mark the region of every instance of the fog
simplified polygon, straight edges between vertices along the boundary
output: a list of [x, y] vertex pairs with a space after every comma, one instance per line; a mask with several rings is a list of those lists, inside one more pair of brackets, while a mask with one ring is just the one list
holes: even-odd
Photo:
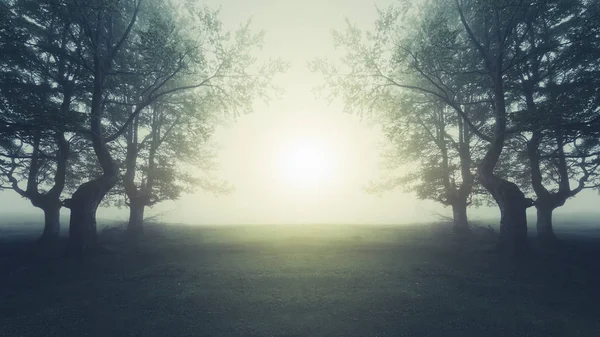
[[[332, 29], [343, 29], [345, 16], [363, 28], [370, 28], [377, 15], [376, 6], [384, 7], [396, 1], [350, 1], [346, 0], [324, 1], [211, 0], [204, 3], [214, 8], [221, 7], [221, 17], [227, 29], [234, 29], [250, 17], [254, 29], [266, 31], [265, 45], [259, 57], [281, 57], [290, 63], [290, 69], [275, 80], [286, 92], [268, 104], [256, 103], [253, 112], [220, 126], [212, 140], [218, 144], [220, 167], [217, 175], [236, 187], [233, 193], [218, 197], [202, 191], [183, 196], [179, 201], [162, 203], [147, 212], [148, 216], [159, 215], [164, 221], [197, 224], [304, 223], [398, 223], [429, 221], [441, 214], [450, 215], [450, 211], [432, 202], [417, 200], [413, 195], [399, 191], [387, 193], [380, 197], [364, 193], [364, 185], [379, 176], [379, 146], [384, 140], [378, 126], [364, 118], [346, 113], [339, 101], [330, 102], [315, 95], [314, 90], [320, 83], [321, 77], [308, 71], [306, 62], [316, 57], [335, 56], [331, 33]], [[288, 145], [303, 142], [315, 143], [327, 160], [327, 170], [316, 173], [314, 177], [296, 177], [281, 166]], [[597, 192], [585, 191], [556, 211], [559, 215], [577, 212], [595, 212], [600, 202]], [[37, 214], [42, 212], [11, 191], [0, 192], [0, 212]], [[99, 218], [126, 220], [128, 211], [104, 207], [98, 211]], [[498, 218], [497, 208], [470, 209], [472, 218]]]

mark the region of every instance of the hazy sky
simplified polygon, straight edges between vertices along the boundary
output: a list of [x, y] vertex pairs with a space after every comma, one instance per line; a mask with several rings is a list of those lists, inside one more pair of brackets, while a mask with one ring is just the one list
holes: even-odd
[[[212, 8], [222, 7], [221, 17], [227, 29], [233, 29], [252, 16], [255, 30], [265, 30], [267, 34], [262, 55], [282, 58], [291, 63], [291, 69], [277, 80], [286, 91], [281, 100], [275, 101], [268, 106], [257, 104], [254, 112], [239, 119], [236, 124], [219, 129], [214, 139], [220, 146], [221, 177], [235, 185], [237, 191], [227, 196], [215, 197], [208, 193], [201, 192], [183, 197], [180, 201], [161, 204], [147, 214], [165, 213], [164, 219], [174, 222], [213, 224], [236, 223], [304, 223], [308, 222], [331, 223], [394, 223], [412, 221], [425, 221], [434, 218], [433, 212], [451, 213], [431, 202], [418, 201], [413, 196], [399, 192], [389, 193], [381, 197], [369, 195], [362, 191], [362, 185], [377, 177], [378, 143], [380, 139], [378, 128], [343, 112], [339, 103], [330, 105], [315, 98], [311, 90], [321, 82], [319, 76], [308, 71], [306, 65], [307, 61], [319, 56], [331, 56], [334, 52], [331, 36], [331, 29], [343, 29], [345, 17], [365, 28], [370, 28], [376, 17], [375, 6], [385, 7], [396, 1], [332, 0], [212, 0], [203, 2]], [[286, 152], [310, 152], [316, 148], [319, 155], [326, 154], [332, 158], [321, 167], [311, 169], [318, 171], [321, 178], [295, 177]], [[568, 202], [561, 212], [575, 211], [596, 212], [600, 203], [597, 193], [589, 191]], [[28, 201], [15, 197], [14, 191], [0, 192], [0, 211], [42, 212], [30, 206]], [[127, 212], [101, 208], [97, 216], [126, 218]], [[470, 211], [473, 217], [496, 217], [498, 212], [496, 208]]]

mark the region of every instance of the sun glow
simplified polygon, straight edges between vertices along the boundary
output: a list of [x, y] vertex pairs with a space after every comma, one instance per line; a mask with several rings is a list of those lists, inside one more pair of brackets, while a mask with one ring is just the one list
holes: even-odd
[[281, 177], [286, 183], [296, 185], [296, 187], [309, 187], [326, 182], [333, 177], [335, 166], [335, 160], [334, 155], [327, 143], [316, 138], [304, 137], [298, 137], [281, 146], [278, 158], [278, 167]]

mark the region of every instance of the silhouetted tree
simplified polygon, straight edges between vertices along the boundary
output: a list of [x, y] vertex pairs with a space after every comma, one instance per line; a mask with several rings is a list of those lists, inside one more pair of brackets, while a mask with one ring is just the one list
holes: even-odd
[[[247, 40], [251, 36], [240, 34], [233, 35], [233, 45], [225, 44], [232, 36], [228, 33], [222, 33], [216, 13], [189, 3], [176, 7], [172, 4], [157, 0], [122, 1], [105, 0], [89, 4], [71, 3], [72, 12], [78, 19], [77, 30], [85, 34], [80, 61], [89, 72], [93, 85], [90, 91], [90, 122], [88, 131], [97, 160], [102, 170], [102, 175], [82, 184], [65, 203], [71, 210], [69, 246], [74, 251], [80, 252], [96, 245], [96, 210], [102, 200], [118, 181], [119, 175], [117, 163], [113, 158], [109, 144], [124, 135], [138, 117], [150, 106], [159, 100], [184, 91], [207, 87], [220, 91], [220, 80], [225, 77], [244, 78], [249, 75], [239, 71], [238, 63], [247, 64], [251, 58], [250, 49], [260, 43], [259, 39]], [[111, 112], [113, 106], [129, 105], [131, 109], [121, 109], [122, 115], [117, 120]], [[123, 93], [118, 88], [137, 88], [126, 92], [135, 94], [123, 100]], [[215, 47], [209, 54], [205, 54], [205, 46]], [[279, 70], [279, 63], [275, 62], [274, 70]], [[187, 17], [180, 17], [182, 11]]]
[[461, 24], [461, 34], [466, 42], [464, 45], [478, 61], [476, 70], [487, 83], [486, 87], [493, 102], [492, 117], [493, 124], [486, 154], [478, 165], [478, 179], [493, 197], [499, 206], [501, 215], [501, 226], [500, 233], [503, 246], [513, 253], [520, 254], [528, 250], [526, 209], [532, 204], [515, 183], [500, 177], [494, 173], [511, 132], [510, 125], [510, 107], [507, 103], [506, 72], [523, 60], [513, 54], [510, 47], [525, 38], [526, 32], [521, 29], [521, 25], [528, 17], [540, 15], [536, 4], [510, 0], [496, 1], [465, 0], [463, 1], [447, 1], [445, 8], [453, 15], [458, 16]]
[[193, 100], [201, 96], [196, 92], [197, 96], [189, 95], [193, 102], [157, 102], [151, 106], [133, 122], [125, 134], [125, 144], [126, 152], [123, 165], [125, 170], [121, 183], [114, 196], [117, 205], [126, 205], [130, 211], [127, 229], [130, 236], [136, 236], [143, 231], [144, 212], [146, 207], [151, 207], [162, 201], [178, 199], [182, 192], [191, 192], [199, 187], [217, 194], [230, 192], [231, 188], [224, 182], [219, 182], [213, 177], [207, 176], [199, 177], [198, 171], [209, 173], [216, 168], [215, 155], [210, 150], [207, 143], [212, 132], [211, 122], [207, 116], [210, 112], [201, 110], [202, 103]]
[[[230, 38], [230, 33], [223, 32], [217, 17], [218, 13], [202, 8], [199, 12], [187, 11], [186, 27], [198, 27], [204, 41], [201, 45], [193, 44], [191, 39], [198, 39], [197, 35], [185, 36], [174, 18], [165, 18], [160, 10], [147, 19], [154, 23], [149, 25], [135, 51], [145, 57], [159, 50], [156, 46], [170, 46], [165, 55], [154, 55], [148, 70], [136, 69], [137, 74], [129, 74], [130, 84], [117, 84], [114, 89], [110, 119], [120, 125], [119, 116], [131, 116], [136, 109], [143, 109], [128, 126], [124, 133], [125, 156], [121, 164], [125, 171], [122, 180], [121, 201], [130, 208], [128, 231], [134, 236], [142, 232], [144, 209], [164, 200], [175, 200], [184, 192], [199, 187], [217, 194], [230, 192], [231, 186], [209, 174], [216, 168], [215, 157], [207, 143], [216, 123], [223, 118], [235, 118], [241, 113], [251, 112], [254, 99], [261, 97], [267, 100], [270, 96], [272, 77], [286, 67], [279, 59], [259, 65], [251, 53], [262, 43], [263, 33], [252, 33], [249, 22], [234, 33], [234, 38]], [[202, 61], [189, 64], [166, 84], [164, 90], [169, 93], [161, 97], [149, 105], [138, 105], [132, 97], [139, 97], [154, 80], [147, 74], [170, 66], [169, 57], [181, 47], [195, 49], [183, 51]], [[201, 79], [201, 84], [183, 91], [171, 89], [186, 86]], [[125, 67], [129, 59], [125, 59], [120, 67]]]
[[482, 204], [482, 192], [475, 182], [473, 165], [480, 146], [456, 113], [438, 102], [419, 102], [415, 100], [409, 100], [397, 108], [394, 115], [396, 119], [385, 125], [385, 129], [393, 147], [386, 152], [383, 158], [388, 177], [376, 182], [371, 182], [367, 189], [369, 192], [378, 193], [400, 187], [413, 192], [421, 199], [430, 199], [452, 208], [453, 230], [458, 233], [469, 232], [467, 213], [467, 206]]
[[125, 171], [118, 186], [111, 194], [113, 202], [118, 206], [126, 205], [130, 210], [128, 229], [129, 235], [136, 236], [143, 231], [144, 209], [163, 201], [178, 199], [183, 192], [192, 192], [198, 187], [219, 194], [231, 191], [231, 187], [225, 182], [219, 181], [209, 174], [216, 168], [215, 155], [209, 146], [208, 142], [213, 130], [212, 111], [205, 111], [202, 106], [208, 102], [199, 102], [204, 97], [198, 93], [190, 93], [182, 97], [174, 98], [168, 101], [159, 101], [152, 105], [131, 124], [124, 137], [125, 156], [122, 165]]
[[[585, 1], [546, 1], [540, 3], [538, 9], [543, 15], [526, 17], [520, 26], [527, 35], [512, 46], [514, 56], [524, 61], [517, 64], [508, 75], [510, 85], [508, 90], [513, 92], [515, 103], [522, 107], [517, 113], [515, 119], [525, 131], [521, 136], [524, 140], [530, 172], [530, 183], [536, 196], [537, 226], [538, 237], [544, 241], [551, 241], [555, 239], [552, 227], [552, 211], [586, 188], [597, 188], [597, 170], [600, 165], [598, 158], [598, 137], [591, 130], [600, 128], [599, 91], [600, 70], [597, 66], [600, 62], [600, 51], [589, 46], [597, 45], [600, 37], [592, 22], [599, 23], [597, 8]], [[576, 186], [572, 187], [572, 180], [576, 180]]]
[[[345, 48], [346, 54], [343, 59], [345, 70], [324, 59], [311, 63], [311, 68], [325, 75], [327, 88], [336, 96], [342, 96], [348, 110], [360, 113], [374, 112], [384, 126], [384, 130], [393, 143], [394, 149], [386, 154], [386, 166], [393, 171], [401, 168], [400, 176], [395, 175], [370, 185], [368, 190], [377, 193], [400, 186], [416, 192], [419, 198], [433, 200], [452, 207], [455, 232], [468, 232], [467, 206], [476, 200], [473, 196], [481, 194], [481, 189], [477, 188], [474, 176], [476, 158], [481, 157], [482, 144], [464, 121], [463, 115], [471, 116], [469, 122], [484, 126], [487, 120], [485, 109], [491, 105], [484, 92], [476, 85], [474, 76], [460, 74], [461, 61], [466, 57], [451, 48], [440, 49], [440, 44], [457, 44], [457, 33], [453, 32], [443, 18], [416, 23], [410, 33], [398, 33], [397, 28], [398, 21], [411, 17], [407, 11], [391, 8], [380, 12], [380, 16], [375, 26], [375, 32], [362, 32], [356, 27], [349, 23], [346, 32], [334, 34], [336, 46]], [[433, 78], [439, 79], [442, 83], [433, 82]], [[452, 97], [452, 104], [445, 103]], [[424, 78], [425, 71], [431, 73]]]
[[[64, 7], [57, 1], [22, 1], [4, 2], [0, 9], [3, 19], [0, 25], [0, 47], [3, 51], [0, 57], [0, 111], [2, 116], [0, 120], [0, 136], [2, 140], [0, 156], [0, 169], [6, 182], [1, 188], [12, 189], [23, 197], [29, 199], [34, 206], [43, 209], [45, 216], [45, 225], [41, 240], [51, 241], [59, 237], [61, 197], [67, 178], [67, 168], [73, 136], [72, 131], [78, 128], [81, 118], [73, 110], [73, 105], [79, 92], [78, 86], [82, 86], [80, 65], [73, 61], [73, 52], [69, 32], [72, 23], [66, 15]], [[20, 183], [25, 182], [24, 188]]]

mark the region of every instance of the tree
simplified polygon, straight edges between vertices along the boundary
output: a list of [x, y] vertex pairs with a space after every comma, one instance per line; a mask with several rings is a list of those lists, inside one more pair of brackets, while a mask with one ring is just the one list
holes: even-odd
[[[510, 89], [520, 102], [521, 111], [516, 118], [522, 129], [530, 172], [530, 183], [536, 196], [537, 221], [536, 225], [539, 238], [544, 242], [552, 242], [555, 238], [552, 227], [552, 214], [554, 209], [563, 205], [567, 200], [586, 188], [597, 188], [597, 170], [599, 166], [597, 134], [589, 132], [599, 126], [598, 91], [600, 52], [589, 45], [598, 45], [598, 32], [588, 25], [592, 22], [598, 22], [597, 11], [591, 4], [584, 1], [547, 1], [540, 4], [540, 10], [546, 15], [526, 17], [523, 25], [527, 32], [526, 38], [516, 42], [513, 48], [515, 56], [524, 60], [515, 66], [509, 76], [512, 85]], [[572, 180], [578, 183], [572, 188]]]
[[487, 118], [485, 110], [490, 104], [472, 76], [458, 73], [468, 60], [458, 46], [458, 37], [447, 18], [440, 16], [407, 25], [415, 28], [409, 31], [398, 31], [398, 20], [409, 20], [412, 14], [405, 9], [380, 10], [374, 33], [363, 33], [349, 22], [346, 32], [334, 34], [336, 46], [345, 48], [347, 53], [343, 60], [345, 70], [324, 59], [310, 63], [312, 70], [321, 72], [326, 77], [326, 86], [334, 95], [343, 97], [347, 110], [360, 113], [371, 112], [383, 123], [385, 131], [394, 145], [394, 150], [388, 154], [386, 166], [396, 171], [399, 166], [406, 172], [371, 185], [367, 190], [378, 193], [401, 185], [415, 192], [419, 198], [437, 201], [453, 209], [454, 229], [458, 232], [468, 231], [467, 206], [475, 200], [474, 196], [481, 195], [481, 189], [476, 186], [474, 171], [477, 158], [481, 157], [482, 145], [462, 116], [470, 116], [469, 122], [478, 124], [476, 131], [485, 126]]
[[[381, 181], [373, 182], [368, 186], [368, 192], [379, 193], [400, 187], [416, 193], [418, 199], [430, 199], [452, 208], [453, 229], [457, 233], [469, 232], [469, 224], [467, 214], [467, 207], [474, 204], [479, 205], [482, 201], [483, 191], [476, 185], [473, 165], [481, 146], [469, 131], [455, 111], [438, 102], [411, 100], [403, 102], [398, 98], [393, 101], [403, 103], [392, 111], [392, 119], [384, 127], [393, 147], [384, 155], [385, 167], [390, 175]], [[396, 106], [391, 102], [390, 106]]]
[[[93, 84], [89, 91], [89, 128], [84, 132], [90, 136], [93, 149], [102, 174], [80, 185], [70, 198], [63, 203], [71, 209], [69, 245], [71, 252], [81, 252], [96, 246], [96, 211], [105, 196], [119, 181], [119, 170], [109, 144], [124, 135], [138, 117], [149, 107], [160, 99], [170, 97], [184, 91], [205, 88], [222, 92], [221, 82], [228, 78], [234, 87], [249, 75], [245, 72], [240, 72], [240, 66], [254, 61], [249, 51], [260, 43], [261, 34], [254, 37], [238, 33], [234, 35], [223, 33], [216, 12], [187, 3], [178, 8], [173, 4], [156, 0], [123, 1], [106, 0], [92, 3], [70, 2], [71, 10], [78, 18], [74, 36], [80, 33], [86, 37], [81, 42], [80, 63], [87, 70]], [[275, 62], [267, 66], [276, 71], [281, 70], [281, 62]], [[112, 113], [113, 108], [122, 113], [117, 119]], [[170, 21], [177, 25], [174, 30], [169, 25]], [[123, 94], [132, 93], [123, 101]], [[179, 17], [181, 12], [186, 13], [184, 18]], [[206, 46], [215, 48], [207, 52]], [[233, 40], [231, 46], [224, 42]], [[125, 105], [127, 109], [115, 108]]]
[[130, 235], [134, 237], [143, 232], [144, 210], [162, 201], [178, 199], [182, 192], [190, 192], [199, 187], [217, 194], [230, 192], [231, 188], [227, 183], [218, 181], [209, 175], [198, 177], [197, 170], [209, 173], [216, 168], [214, 156], [207, 143], [213, 130], [210, 119], [210, 111], [203, 110], [198, 98], [206, 98], [197, 93], [184, 95], [190, 101], [159, 101], [151, 106], [131, 124], [130, 129], [124, 134], [126, 153], [124, 163], [125, 172], [120, 185], [114, 192], [113, 200], [119, 205], [125, 205], [131, 210], [127, 228]]
[[[224, 182], [217, 180], [209, 174], [215, 168], [214, 155], [206, 145], [217, 121], [223, 118], [236, 118], [239, 114], [252, 111], [252, 104], [256, 97], [268, 99], [272, 88], [272, 77], [286, 67], [279, 59], [258, 65], [252, 53], [262, 42], [263, 34], [251, 32], [249, 22], [236, 31], [232, 40], [229, 33], [223, 32], [217, 17], [218, 13], [207, 9], [202, 10], [187, 17], [186, 26], [192, 24], [201, 29], [204, 41], [202, 46], [191, 44], [190, 38], [197, 40], [198, 36], [184, 37], [174, 18], [165, 17], [160, 10], [144, 19], [153, 23], [140, 33], [140, 42], [129, 52], [143, 56], [135, 58], [135, 62], [151, 55], [149, 64], [138, 66], [127, 75], [131, 83], [116, 85], [112, 95], [113, 111], [108, 111], [113, 122], [122, 123], [119, 116], [131, 116], [133, 111], [141, 109], [123, 134], [122, 147], [126, 149], [122, 164], [125, 173], [121, 180], [123, 189], [115, 193], [125, 198], [120, 200], [130, 208], [128, 231], [134, 236], [142, 232], [144, 209], [164, 200], [175, 200], [184, 192], [199, 187], [217, 194], [230, 192], [231, 187]], [[191, 47], [195, 48], [186, 52], [202, 62], [188, 64], [185, 71], [177, 74], [163, 87], [167, 93], [148, 105], [138, 105], [132, 97], [143, 96], [143, 90], [153, 84], [153, 79], [147, 74], [169, 67], [169, 57], [179, 49]], [[120, 68], [134, 68], [127, 65], [131, 58], [121, 60]], [[189, 84], [202, 78], [201, 85], [191, 88]], [[209, 176], [200, 177], [191, 171], [201, 170]], [[161, 55], [166, 52], [157, 46], [168, 46], [167, 55]], [[183, 88], [190, 87], [186, 90], [172, 90], [178, 87]], [[160, 55], [152, 55], [160, 50]]]
[[520, 1], [507, 0], [503, 1], [466, 0], [461, 2], [456, 1], [447, 5], [453, 6], [462, 24], [462, 32], [472, 53], [479, 60], [477, 70], [487, 81], [493, 103], [493, 127], [487, 152], [478, 166], [478, 179], [493, 197], [499, 206], [501, 215], [501, 239], [503, 246], [513, 253], [522, 254], [528, 250], [526, 209], [532, 205], [532, 201], [528, 199], [514, 182], [502, 178], [494, 173], [508, 139], [514, 131], [510, 129], [510, 111], [507, 103], [506, 78], [507, 72], [524, 60], [511, 53], [511, 46], [526, 38], [526, 32], [521, 25], [528, 18], [540, 15], [538, 3], [531, 4]]
[[[68, 32], [71, 23], [65, 16], [64, 8], [56, 1], [10, 1], [0, 7], [4, 19], [0, 27], [0, 45], [3, 51], [0, 61], [0, 109], [2, 116], [0, 123], [0, 136], [2, 140], [0, 147], [0, 169], [5, 182], [2, 188], [13, 190], [23, 197], [29, 199], [34, 206], [42, 209], [45, 215], [44, 228], [41, 240], [52, 241], [59, 237], [61, 196], [67, 181], [67, 167], [70, 155], [72, 136], [69, 132], [78, 127], [80, 120], [72, 111], [72, 106], [78, 92], [77, 87], [82, 84], [80, 78], [80, 67], [71, 61], [70, 39]], [[19, 185], [23, 180], [26, 186]]]

